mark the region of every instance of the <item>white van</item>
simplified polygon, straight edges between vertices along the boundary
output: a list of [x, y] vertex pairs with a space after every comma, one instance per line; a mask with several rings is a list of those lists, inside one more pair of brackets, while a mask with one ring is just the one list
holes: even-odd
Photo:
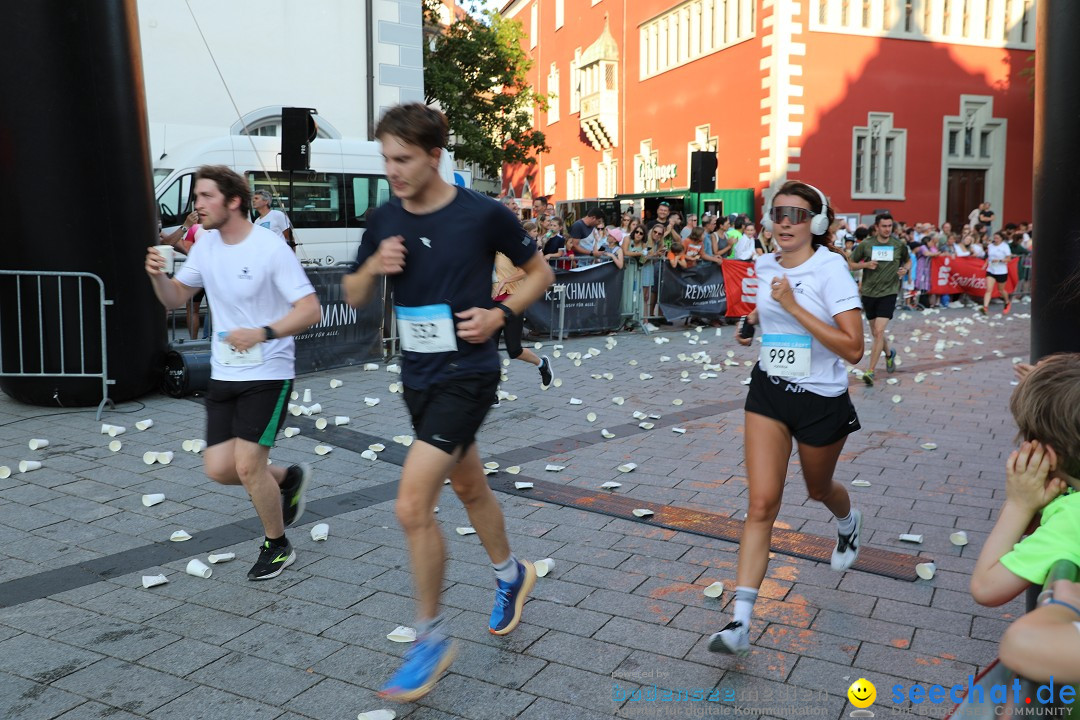
[[390, 193], [379, 142], [317, 138], [311, 143], [311, 171], [299, 171], [291, 173], [280, 171], [280, 137], [231, 135], [178, 145], [154, 163], [155, 195], [164, 229], [176, 228], [192, 209], [194, 176], [200, 165], [217, 164], [226, 165], [246, 177], [252, 189], [268, 189], [274, 197], [273, 206], [286, 212], [292, 222], [297, 255], [304, 264], [330, 266], [355, 259], [368, 213], [388, 200]]

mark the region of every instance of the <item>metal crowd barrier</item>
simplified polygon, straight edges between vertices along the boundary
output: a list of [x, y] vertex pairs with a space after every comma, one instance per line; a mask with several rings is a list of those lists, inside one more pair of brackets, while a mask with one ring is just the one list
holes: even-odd
[[[98, 405], [96, 416], [99, 420], [105, 405], [114, 406], [108, 395], [108, 386], [116, 383], [108, 377], [105, 307], [113, 305], [113, 301], [106, 299], [103, 281], [95, 274], [80, 272], [29, 271], [0, 270], [0, 277], [13, 277], [15, 282], [18, 356], [18, 370], [4, 364], [3, 328], [0, 328], [0, 377], [37, 377], [100, 378], [102, 386], [102, 399]], [[76, 278], [77, 312], [79, 351], [78, 369], [69, 366], [66, 355], [65, 300], [63, 278]], [[84, 313], [84, 288], [88, 286], [93, 294], [92, 282], [97, 284], [98, 323], [88, 322]], [[95, 333], [99, 335], [100, 359], [100, 372], [87, 367], [87, 338]], [[46, 364], [45, 332], [59, 340], [59, 365]], [[47, 312], [43, 302], [44, 293], [53, 293], [51, 288], [43, 289], [42, 278], [55, 278], [56, 312]], [[31, 297], [32, 307], [24, 308], [23, 295], [23, 279], [28, 279], [32, 289], [36, 284], [36, 295]], [[36, 368], [28, 366], [35, 364], [27, 355], [36, 346], [38, 354]], [[24, 309], [30, 318], [36, 317], [36, 323], [31, 322], [31, 327], [24, 327]], [[36, 332], [36, 341], [26, 336]]]

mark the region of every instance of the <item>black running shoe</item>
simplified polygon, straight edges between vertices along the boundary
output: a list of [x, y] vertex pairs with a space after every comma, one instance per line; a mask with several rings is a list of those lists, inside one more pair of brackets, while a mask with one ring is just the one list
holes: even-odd
[[303, 514], [306, 505], [304, 495], [312, 476], [312, 468], [306, 463], [291, 466], [287, 469], [285, 480], [281, 486], [283, 523], [286, 528], [295, 524]]
[[553, 379], [553, 375], [549, 358], [546, 356], [542, 356], [541, 362], [538, 368], [542, 381], [542, 386], [546, 388], [551, 385]]
[[284, 568], [295, 562], [296, 554], [290, 542], [283, 547], [276, 547], [271, 545], [269, 541], [263, 540], [258, 560], [248, 573], [249, 580], [262, 580], [274, 578], [280, 574]]

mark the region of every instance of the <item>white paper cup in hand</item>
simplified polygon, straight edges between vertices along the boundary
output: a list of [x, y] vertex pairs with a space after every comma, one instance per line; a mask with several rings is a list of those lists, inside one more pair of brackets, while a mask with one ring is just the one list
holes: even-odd
[[153, 426], [154, 424], [154, 420], [148, 418], [135, 423], [136, 428], [140, 431], [144, 431]]
[[310, 531], [311, 536], [313, 541], [324, 541], [328, 538], [329, 526], [325, 523], [320, 523], [313, 526]]
[[19, 462], [19, 469], [20, 473], [24, 473], [39, 469], [41, 466], [41, 462], [24, 460]]
[[544, 577], [550, 572], [556, 562], [551, 558], [546, 558], [535, 562], [534, 565], [537, 577]]
[[108, 446], [109, 450], [113, 452], [118, 452], [122, 447], [121, 441], [117, 440], [111, 440]]
[[174, 271], [175, 257], [175, 248], [170, 245], [155, 245], [154, 250], [165, 259], [165, 265], [162, 271], [168, 274], [172, 274]]
[[171, 451], [165, 451], [163, 452], [156, 452], [156, 458], [157, 462], [161, 463], [166, 465], [171, 463], [175, 454]]
[[36, 450], [46, 448], [49, 444], [49, 440], [45, 439], [31, 439], [28, 444], [30, 450]]
[[110, 425], [106, 433], [111, 437], [115, 437], [124, 434], [126, 431], [126, 427], [120, 426], [116, 426]]
[[190, 575], [206, 579], [212, 576], [212, 569], [198, 559], [191, 559], [185, 568], [185, 572]]

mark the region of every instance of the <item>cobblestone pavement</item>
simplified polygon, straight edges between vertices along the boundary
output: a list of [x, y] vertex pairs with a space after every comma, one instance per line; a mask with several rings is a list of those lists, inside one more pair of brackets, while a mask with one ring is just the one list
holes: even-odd
[[[478, 538], [453, 532], [469, 522], [451, 490], [444, 491], [439, 514], [451, 554], [443, 599], [460, 655], [436, 690], [416, 704], [395, 707], [398, 717], [555, 720], [612, 717], [698, 717], [748, 711], [768, 717], [844, 717], [848, 685], [864, 676], [878, 687], [877, 717], [904, 713], [890, 698], [893, 685], [962, 683], [996, 657], [996, 639], [1023, 607], [1019, 600], [997, 609], [978, 608], [967, 592], [970, 572], [1004, 494], [1003, 464], [1016, 432], [1007, 409], [1013, 359], [1028, 356], [1029, 305], [1018, 303], [1012, 316], [983, 318], [966, 309], [900, 316], [891, 326], [902, 359], [891, 386], [882, 366], [874, 389], [853, 378], [852, 395], [864, 429], [850, 439], [836, 472], [837, 481], [867, 480], [869, 487], [852, 487], [869, 545], [934, 558], [936, 578], [907, 583], [775, 554], [755, 609], [752, 654], [740, 660], [707, 652], [707, 636], [727, 622], [733, 595], [736, 544], [502, 494], [512, 547], [523, 558], [554, 558], [552, 574], [539, 580], [520, 627], [503, 639], [486, 632], [494, 579]], [[387, 705], [374, 696], [406, 649], [385, 637], [396, 626], [413, 622], [412, 592], [404, 541], [393, 514], [392, 497], [404, 448], [391, 439], [410, 432], [403, 403], [387, 386], [401, 378], [380, 369], [342, 369], [300, 378], [329, 416], [349, 415], [351, 423], [324, 436], [353, 439], [318, 457], [319, 433], [308, 418], [290, 419], [303, 433], [280, 441], [270, 456], [279, 463], [313, 462], [312, 517], [290, 533], [299, 561], [276, 579], [256, 584], [246, 580], [260, 530], [240, 488], [221, 488], [203, 477], [200, 456], [182, 451], [182, 440], [203, 437], [203, 407], [196, 401], [153, 396], [106, 413], [104, 422], [127, 426], [114, 453], [90, 410], [64, 413], [0, 399], [0, 462], [14, 472], [0, 483], [0, 706], [0, 717], [11, 720], [96, 718], [338, 720]], [[522, 475], [593, 489], [611, 479], [630, 497], [741, 518], [746, 506], [742, 404], [752, 351], [735, 345], [732, 327], [687, 335], [682, 328], [623, 335], [568, 339], [553, 363], [562, 385], [542, 392], [533, 367], [512, 362], [503, 389], [518, 396], [493, 409], [479, 439], [484, 459], [565, 437], [587, 441], [574, 451], [522, 463]], [[835, 532], [826, 509], [808, 500], [794, 457], [779, 525], [829, 537]], [[599, 429], [633, 423], [632, 411], [663, 414], [710, 404], [722, 412], [686, 424], [682, 436], [663, 426], [602, 439]], [[184, 574], [186, 561], [214, 550], [235, 551], [237, 560], [216, 566], [209, 580]], [[720, 365], [715, 378], [701, 379], [702, 365], [678, 359], [700, 351]], [[321, 514], [330, 527], [329, 540], [315, 544], [308, 531]], [[172, 464], [145, 465], [143, 452], [174, 450]], [[358, 453], [376, 438], [388, 448], [373, 462]], [[160, 572], [170, 583], [144, 590], [140, 577]], [[965, 548], [951, 545], [948, 534], [962, 528], [972, 541]], [[701, 590], [717, 580], [727, 587], [719, 599], [706, 598]], [[143, 493], [164, 493], [166, 502], [144, 508]], [[18, 461], [40, 459], [41, 469], [19, 474]], [[664, 689], [684, 689], [683, 701], [664, 702]], [[923, 534], [922, 545], [901, 543], [900, 533]], [[27, 450], [31, 437], [51, 440], [45, 450]], [[921, 706], [919, 713], [942, 717], [946, 706]], [[168, 542], [179, 528], [195, 537], [186, 543]], [[569, 353], [600, 352], [576, 365]], [[152, 417], [154, 426], [140, 433], [134, 422]], [[631, 474], [616, 469], [627, 461], [639, 465]], [[694, 689], [715, 702], [694, 702]]]

